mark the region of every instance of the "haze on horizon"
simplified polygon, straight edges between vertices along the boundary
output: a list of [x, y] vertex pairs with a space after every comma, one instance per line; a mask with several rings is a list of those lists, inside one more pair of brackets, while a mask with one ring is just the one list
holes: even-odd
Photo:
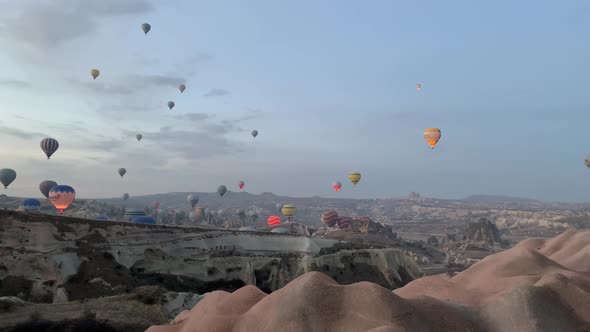
[[[459, 198], [474, 194], [507, 195], [554, 201], [588, 201], [590, 175], [582, 160], [590, 153], [588, 142], [590, 68], [586, 62], [590, 57], [590, 3], [580, 0], [558, 2], [502, 0], [486, 3], [465, 0], [408, 2], [394, 1], [248, 1], [178, 1], [171, 3], [142, 0], [98, 0], [0, 1], [0, 106], [1, 168], [14, 168], [19, 176], [4, 193], [11, 196], [39, 197], [38, 182], [49, 179], [75, 187], [79, 198], [178, 192], [214, 192], [220, 183], [237, 192], [237, 182], [244, 179], [248, 193], [272, 192], [278, 195], [359, 198], [400, 196], [412, 191], [441, 198]], [[421, 138], [424, 128], [440, 127], [443, 137], [432, 151]], [[49, 161], [38, 147], [43, 137], [57, 138], [61, 147]], [[345, 176], [352, 170], [360, 171], [364, 177], [354, 190]], [[341, 192], [334, 194], [330, 184], [337, 179], [344, 184]], [[146, 37], [139, 28], [145, 21], [153, 26]], [[102, 71], [95, 82], [88, 73], [94, 67]], [[128, 169], [122, 180], [117, 173], [119, 166]], [[176, 88], [181, 82], [188, 87], [182, 95]], [[170, 99], [177, 104], [171, 112], [165, 105]], [[261, 133], [255, 140], [249, 134], [253, 128]], [[134, 138], [137, 133], [144, 134], [141, 143]], [[422, 92], [415, 91], [416, 83], [422, 84]]]

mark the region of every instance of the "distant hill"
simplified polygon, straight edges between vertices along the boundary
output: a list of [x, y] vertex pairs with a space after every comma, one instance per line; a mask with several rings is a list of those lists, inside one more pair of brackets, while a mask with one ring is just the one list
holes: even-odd
[[495, 195], [471, 195], [461, 200], [469, 202], [486, 203], [498, 204], [496, 203], [521, 203], [525, 204], [536, 203], [544, 203], [544, 202], [537, 200], [526, 198], [509, 196]]

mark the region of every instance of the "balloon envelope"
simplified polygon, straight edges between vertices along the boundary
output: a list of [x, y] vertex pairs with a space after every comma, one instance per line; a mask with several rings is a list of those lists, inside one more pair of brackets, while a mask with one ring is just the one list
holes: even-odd
[[39, 211], [41, 204], [39, 200], [31, 198], [29, 198], [23, 200], [20, 205], [21, 208], [26, 211]]
[[142, 31], [147, 35], [147, 34], [151, 29], [151, 25], [147, 23], [143, 23], [141, 26]]
[[425, 130], [423, 134], [425, 139], [430, 147], [433, 149], [441, 137], [441, 133], [440, 129], [436, 128], [429, 128]]
[[293, 217], [296, 213], [296, 207], [292, 204], [284, 204], [282, 208], [282, 214], [286, 217]]
[[360, 181], [361, 177], [361, 176], [360, 172], [356, 171], [354, 171], [349, 173], [348, 178], [351, 183], [356, 186], [356, 184]]
[[342, 183], [339, 181], [334, 181], [332, 185], [334, 190], [337, 192], [340, 191], [341, 187], [342, 187]]
[[217, 193], [221, 196], [222, 196], [226, 193], [227, 189], [228, 188], [224, 185], [220, 185], [217, 190]]
[[97, 69], [92, 69], [90, 72], [90, 73], [93, 78], [94, 79], [95, 79], [100, 75], [100, 71]]
[[125, 200], [126, 200], [130, 197], [128, 193], [124, 193], [122, 197], [124, 201]]
[[180, 84], [179, 87], [180, 92], [183, 93], [185, 91], [186, 87], [184, 84]]
[[154, 201], [152, 204], [152, 206], [155, 207], [153, 208], [157, 210], [158, 209], [160, 204], [159, 201]]
[[153, 217], [149, 216], [135, 216], [131, 221], [132, 223], [143, 224], [147, 224], [156, 225], [157, 223], [155, 219]]
[[267, 220], [268, 225], [271, 226], [279, 225], [281, 222], [280, 217], [278, 216], [269, 216]]
[[251, 134], [254, 138], [257, 137], [258, 133], [258, 131], [256, 130], [252, 130]]
[[53, 205], [57, 208], [60, 214], [62, 214], [64, 210], [68, 208], [70, 204], [74, 201], [75, 197], [75, 190], [71, 187], [67, 185], [58, 185], [50, 189], [49, 194], [49, 199]]
[[245, 184], [245, 182], [243, 181], [239, 181], [238, 184], [238, 186], [240, 190], [243, 189], [243, 188]]
[[119, 174], [122, 178], [126, 173], [126, 169], [124, 168], [119, 168], [118, 171]]
[[48, 160], [58, 149], [59, 145], [58, 141], [52, 138], [45, 138], [40, 142], [40, 146], [43, 151], [46, 155]]
[[139, 142], [142, 138], [144, 136], [141, 134], [137, 134], [136, 137], [136, 138]]
[[43, 195], [47, 198], [49, 197], [49, 190], [58, 184], [54, 181], [50, 180], [44, 180], [46, 181], [42, 181], [39, 185], [39, 189]]
[[15, 171], [12, 169], [4, 168], [6, 169], [0, 169], [0, 181], [5, 187], [5, 189], [15, 180], [17, 175]]
[[199, 196], [195, 194], [189, 194], [186, 199], [187, 201], [191, 206], [191, 208], [195, 208], [193, 207], [198, 203], [199, 199]]
[[167, 104], [170, 110], [175, 106], [175, 103], [173, 101], [169, 101], [168, 104]]
[[325, 211], [321, 216], [321, 222], [325, 224], [330, 227], [334, 227], [337, 224], [339, 217], [338, 213], [335, 211]]

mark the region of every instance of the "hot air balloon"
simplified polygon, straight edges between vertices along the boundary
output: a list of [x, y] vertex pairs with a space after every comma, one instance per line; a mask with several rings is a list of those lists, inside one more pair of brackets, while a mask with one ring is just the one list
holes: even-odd
[[27, 198], [29, 199], [24, 199], [20, 204], [20, 208], [24, 209], [23, 210], [28, 212], [39, 211], [40, 209], [41, 204], [39, 200], [31, 198]]
[[342, 186], [342, 183], [339, 181], [334, 181], [332, 185], [334, 190], [337, 192], [339, 192]]
[[95, 220], [108, 221], [108, 217], [103, 215], [99, 215], [99, 216], [94, 217]]
[[128, 193], [124, 193], [122, 197], [125, 202], [130, 196]]
[[151, 25], [147, 23], [143, 23], [141, 26], [141, 28], [145, 35], [147, 35], [147, 34], [151, 29]]
[[350, 181], [355, 187], [360, 180], [361, 178], [361, 176], [360, 172], [356, 171], [352, 171], [354, 172], [350, 172], [348, 176], [349, 181]]
[[288, 218], [287, 219], [289, 222], [296, 213], [296, 207], [292, 204], [286, 204], [282, 206], [282, 211], [281, 211], [284, 216]]
[[275, 216], [273, 215], [268, 217], [267, 222], [269, 226], [275, 226], [280, 224], [281, 222], [280, 218], [279, 216]]
[[180, 92], [183, 93], [185, 91], [186, 87], [184, 84], [180, 84], [178, 88], [179, 88]]
[[338, 213], [335, 211], [325, 211], [321, 216], [321, 222], [325, 224], [330, 227], [334, 227], [337, 223], [339, 218]]
[[160, 204], [159, 201], [154, 201], [152, 204], [152, 205], [154, 208], [154, 209], [158, 210]]
[[155, 219], [153, 217], [149, 216], [135, 216], [131, 221], [132, 223], [141, 224], [145, 224], [156, 225], [157, 223]]
[[245, 184], [245, 182], [243, 181], [239, 181], [238, 184], [239, 189], [242, 190]]
[[44, 180], [46, 181], [42, 181], [39, 185], [39, 189], [43, 195], [47, 198], [49, 197], [49, 192], [52, 187], [57, 186], [57, 184], [55, 181], [49, 180]]
[[198, 203], [199, 199], [199, 196], [195, 194], [189, 194], [186, 199], [187, 201], [191, 206], [191, 208], [195, 208], [193, 207]]
[[588, 167], [590, 168], [590, 156], [587, 156], [584, 160], [584, 164]]
[[15, 180], [17, 175], [15, 171], [12, 169], [8, 169], [4, 168], [6, 169], [0, 169], [0, 181], [5, 187], [5, 189]]
[[68, 208], [70, 204], [74, 201], [75, 197], [75, 190], [71, 187], [67, 185], [57, 185], [50, 189], [49, 194], [49, 199], [53, 205], [57, 208], [60, 214], [62, 214], [64, 210]]
[[58, 141], [52, 138], [45, 138], [40, 142], [40, 146], [42, 150], [43, 150], [47, 157], [47, 159], [50, 159], [51, 155], [55, 153], [58, 149], [59, 145]]
[[169, 109], [172, 110], [172, 109], [175, 105], [176, 104], [172, 101], [169, 101], [167, 105], [168, 105]]
[[224, 185], [220, 185], [217, 190], [217, 193], [221, 196], [222, 196], [226, 193], [227, 189], [228, 188]]
[[427, 142], [429, 146], [433, 149], [441, 137], [441, 131], [437, 128], [429, 128], [424, 131], [424, 138]]
[[137, 134], [136, 137], [136, 138], [139, 142], [142, 138], [144, 136], [141, 134]]
[[258, 133], [258, 131], [257, 130], [253, 130], [252, 129], [251, 134], [255, 139], [257, 137]]
[[90, 73], [94, 80], [100, 75], [100, 71], [97, 69], [92, 69], [90, 72]]
[[419, 92], [420, 91], [422, 87], [421, 84], [416, 84], [416, 88]]
[[126, 169], [124, 168], [119, 168], [118, 171], [119, 174], [122, 178], [126, 173]]

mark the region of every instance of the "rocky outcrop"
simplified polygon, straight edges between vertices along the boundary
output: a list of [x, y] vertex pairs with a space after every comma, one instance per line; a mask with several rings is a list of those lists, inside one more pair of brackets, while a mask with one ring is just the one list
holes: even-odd
[[489, 220], [485, 218], [481, 218], [476, 222], [470, 223], [465, 231], [463, 236], [463, 240], [473, 242], [483, 242], [489, 245], [498, 244], [503, 243], [500, 233], [497, 227]]
[[248, 284], [255, 285], [265, 291], [270, 292], [280, 288], [296, 277], [308, 271], [321, 271], [344, 284], [362, 280], [370, 280], [391, 289], [401, 286], [419, 276], [421, 272], [412, 258], [397, 249], [371, 249], [367, 245], [350, 251], [343, 247], [326, 254], [320, 250], [334, 247], [339, 241], [291, 234], [211, 230], [202, 228], [148, 225], [36, 215], [22, 212], [0, 211], [0, 296], [16, 296], [31, 302], [56, 303], [125, 293], [145, 285], [158, 285], [170, 291], [203, 293], [219, 289], [232, 290]]

